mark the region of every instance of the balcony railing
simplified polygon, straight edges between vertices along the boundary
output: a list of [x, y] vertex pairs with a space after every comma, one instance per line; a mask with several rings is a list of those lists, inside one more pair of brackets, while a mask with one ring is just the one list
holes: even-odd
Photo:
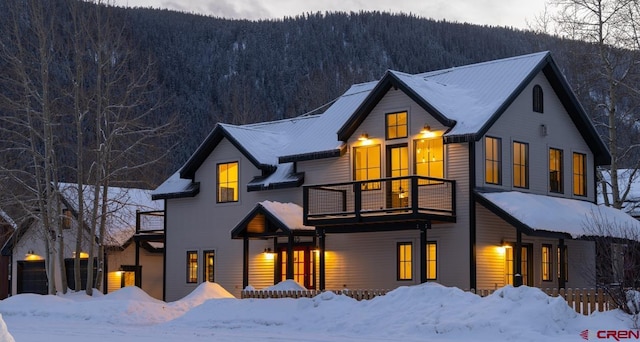
[[412, 220], [431, 219], [449, 221], [455, 221], [455, 181], [430, 177], [414, 176], [399, 177], [331, 184], [312, 185], [304, 187], [304, 219], [305, 225], [320, 226], [347, 223], [359, 223], [395, 220]]

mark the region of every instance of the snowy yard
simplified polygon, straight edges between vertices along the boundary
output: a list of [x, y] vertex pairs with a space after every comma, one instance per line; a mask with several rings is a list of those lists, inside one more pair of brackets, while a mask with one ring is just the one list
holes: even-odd
[[358, 301], [328, 292], [311, 299], [236, 299], [216, 283], [204, 283], [182, 300], [167, 303], [153, 299], [136, 287], [128, 287], [109, 294], [91, 297], [78, 293], [59, 296], [19, 295], [0, 301], [0, 341], [12, 341], [11, 335], [17, 342], [42, 341], [55, 342], [118, 341], [156, 342], [161, 341], [334, 341], [343, 342], [368, 341], [581, 341], [580, 333], [587, 329], [591, 340], [597, 339], [597, 330], [632, 330], [633, 323], [630, 317], [617, 310], [585, 316], [574, 313], [563, 299], [549, 297], [538, 289], [526, 287], [515, 288], [508, 286], [487, 297], [482, 297], [454, 288], [448, 288], [432, 283], [400, 288], [368, 301]]

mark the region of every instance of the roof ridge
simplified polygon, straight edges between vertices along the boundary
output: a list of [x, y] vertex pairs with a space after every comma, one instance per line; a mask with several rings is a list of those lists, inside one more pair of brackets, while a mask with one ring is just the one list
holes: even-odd
[[492, 60], [482, 62], [451, 67], [449, 68], [430, 71], [422, 73], [414, 74], [413, 76], [425, 78], [430, 77], [436, 76], [455, 71], [461, 69], [466, 69], [483, 66], [490, 65], [512, 61], [526, 58], [530, 58], [537, 55], [549, 55], [549, 50], [544, 51], [522, 55], [515, 56]]

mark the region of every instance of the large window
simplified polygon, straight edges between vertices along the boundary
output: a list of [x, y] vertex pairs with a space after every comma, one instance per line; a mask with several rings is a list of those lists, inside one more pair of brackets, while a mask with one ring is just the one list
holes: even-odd
[[204, 269], [203, 267], [203, 277], [204, 281], [213, 282], [215, 281], [215, 252], [212, 250], [206, 250], [208, 251], [203, 251]]
[[69, 229], [71, 228], [72, 216], [72, 212], [68, 209], [63, 209], [62, 212], [63, 216], [62, 217], [62, 228], [65, 229]]
[[397, 244], [397, 280], [412, 280], [412, 270], [413, 266], [412, 259], [412, 242], [402, 242]]
[[491, 184], [501, 184], [501, 139], [492, 137], [486, 137], [485, 142], [485, 182]]
[[581, 196], [586, 196], [587, 192], [586, 181], [586, 155], [581, 153], [573, 153], [573, 191], [574, 195]]
[[414, 157], [415, 165], [415, 175], [439, 178], [444, 178], [444, 151], [442, 138], [438, 137], [433, 139], [423, 139], [415, 140], [414, 145], [415, 159]]
[[198, 259], [198, 255], [197, 251], [187, 251], [187, 273], [186, 282], [189, 283], [197, 283], [198, 279], [197, 275]]
[[386, 138], [389, 139], [403, 138], [407, 137], [408, 133], [407, 116], [407, 112], [388, 113], [386, 116]]
[[551, 257], [552, 253], [552, 249], [551, 245], [543, 244], [541, 252], [541, 262], [542, 262], [541, 266], [542, 280], [545, 281], [552, 281], [552, 262]]
[[[379, 179], [381, 178], [380, 145], [373, 146], [363, 146], [354, 148], [354, 180], [357, 181]], [[380, 189], [380, 182], [370, 182], [368, 183], [362, 183], [362, 190]]]
[[[311, 247], [305, 246], [297, 246], [293, 252], [293, 279], [300, 284], [304, 286], [308, 289], [315, 289], [315, 260], [314, 253]], [[282, 248], [279, 250], [280, 256], [279, 255], [280, 263], [280, 270], [281, 280], [283, 281], [287, 279], [287, 253], [286, 248]]]
[[[514, 285], [515, 275], [515, 252], [516, 248], [513, 246], [507, 246], [505, 249], [505, 284], [510, 285]], [[530, 257], [530, 246], [523, 245], [520, 252], [521, 258], [521, 270], [522, 284], [531, 286], [532, 282], [529, 276], [531, 270], [530, 269], [531, 265], [529, 261]]]
[[427, 242], [426, 249], [426, 258], [427, 256], [426, 265], [426, 276], [427, 280], [436, 280], [437, 276], [437, 242]]
[[559, 149], [551, 148], [549, 150], [549, 191], [557, 193], [563, 193], [563, 171], [562, 167], [563, 163], [563, 151]]
[[521, 188], [528, 188], [528, 165], [529, 161], [528, 152], [528, 144], [520, 142], [513, 142], [513, 186]]
[[544, 111], [543, 91], [541, 86], [536, 84], [533, 88], [533, 110], [534, 112], [543, 113]]
[[238, 162], [231, 162], [229, 163], [224, 163], [218, 164], [218, 172], [217, 187], [218, 191], [217, 198], [218, 203], [231, 202], [238, 202], [239, 177]]

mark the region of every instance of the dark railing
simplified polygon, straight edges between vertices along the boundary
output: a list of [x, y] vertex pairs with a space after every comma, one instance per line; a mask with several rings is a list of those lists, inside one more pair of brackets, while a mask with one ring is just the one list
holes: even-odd
[[359, 222], [366, 218], [395, 215], [403, 215], [414, 218], [427, 217], [436, 217], [451, 218], [455, 217], [455, 181], [436, 178], [417, 176], [398, 177], [341, 183], [304, 186], [304, 216], [305, 224], [326, 223], [345, 221]]

